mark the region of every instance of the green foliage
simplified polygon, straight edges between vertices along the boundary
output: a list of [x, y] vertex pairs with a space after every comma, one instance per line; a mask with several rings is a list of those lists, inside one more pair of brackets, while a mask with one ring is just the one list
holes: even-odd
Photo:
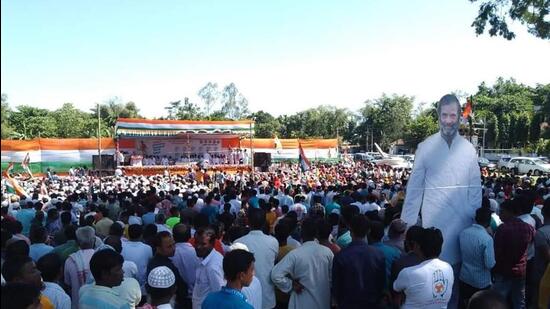
[[0, 113], [1, 121], [1, 139], [5, 139], [9, 137], [13, 134], [13, 130], [9, 125], [8, 120], [9, 114], [10, 116], [11, 111], [9, 107], [7, 95], [5, 94], [1, 94], [1, 115]]
[[439, 129], [437, 118], [433, 117], [430, 113], [422, 113], [415, 118], [411, 123], [407, 131], [405, 142], [407, 147], [411, 149], [415, 149], [419, 143], [423, 141], [427, 137], [437, 132]]
[[[363, 129], [370, 128], [374, 131], [374, 139], [379, 142], [380, 146], [387, 149], [392, 143], [403, 137], [410, 125], [412, 120], [412, 112], [414, 97], [402, 96], [394, 94], [391, 97], [384, 94], [380, 98], [373, 100], [367, 100], [364, 107], [360, 110], [363, 117], [362, 126]], [[365, 140], [364, 136], [361, 140]]]
[[203, 119], [204, 115], [197, 104], [190, 102], [189, 98], [185, 97], [182, 105], [181, 100], [172, 102], [168, 103], [170, 104], [164, 109], [168, 110], [169, 115], [168, 115], [167, 119], [174, 120], [196, 120]]
[[[501, 36], [509, 40], [515, 38], [515, 33], [508, 28], [508, 24], [512, 21], [518, 21], [527, 27], [528, 32], [535, 36], [546, 40], [550, 39], [550, 22], [548, 19], [548, 15], [550, 8], [550, 2], [547, 0], [516, 0], [512, 1], [498, 0], [485, 0], [480, 4], [478, 15], [472, 24], [475, 29], [477, 35], [483, 34], [488, 22], [490, 26], [488, 30], [490, 36]], [[478, 0], [468, 0], [471, 2], [478, 2]]]
[[348, 138], [352, 137], [356, 122], [354, 116], [349, 110], [342, 108], [338, 108], [334, 106], [321, 106], [306, 110], [290, 116], [284, 115], [276, 118], [281, 125], [280, 136], [287, 138], [304, 138], [308, 137], [315, 138], [334, 138], [338, 135]]
[[281, 124], [278, 119], [277, 119], [270, 114], [266, 112], [262, 111], [258, 111], [249, 115], [249, 116], [245, 118], [249, 118], [254, 119], [255, 123], [254, 128], [254, 136], [260, 138], [272, 138], [276, 136], [280, 136], [279, 132], [281, 128]]
[[[139, 114], [139, 110], [134, 102], [130, 101], [126, 103], [122, 103], [121, 99], [117, 97], [112, 97], [102, 104], [100, 104], [100, 114], [101, 118], [108, 126], [113, 128], [113, 131], [115, 125], [118, 118], [144, 118]], [[91, 111], [94, 117], [97, 118], [97, 107], [93, 107]]]

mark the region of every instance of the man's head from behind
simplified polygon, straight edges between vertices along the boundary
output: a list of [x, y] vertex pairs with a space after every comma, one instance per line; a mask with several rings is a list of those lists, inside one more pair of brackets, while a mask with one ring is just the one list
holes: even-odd
[[94, 247], [95, 241], [95, 231], [93, 227], [87, 226], [83, 226], [85, 227], [81, 227], [76, 230], [76, 235], [77, 241], [81, 249], [90, 249]]
[[461, 106], [459, 101], [456, 96], [451, 94], [447, 94], [440, 99], [437, 106], [438, 116], [441, 134], [446, 138], [453, 138], [458, 131], [461, 111]]
[[421, 241], [422, 234], [424, 229], [421, 226], [415, 225], [409, 228], [406, 232], [405, 240], [404, 244], [405, 250], [406, 252], [410, 252], [415, 250], [415, 248], [418, 249]]
[[266, 215], [264, 210], [260, 209], [253, 208], [249, 208], [248, 213], [248, 218], [251, 229], [256, 230], [260, 230], [265, 227], [266, 221]]
[[350, 227], [350, 232], [353, 239], [364, 239], [369, 231], [369, 222], [367, 218], [363, 215], [356, 215], [351, 218]]
[[501, 295], [501, 294], [493, 290], [483, 290], [477, 292], [473, 294], [468, 303], [468, 309], [484, 309], [488, 308], [495, 309], [505, 309], [509, 308], [505, 300]]
[[223, 261], [223, 267], [224, 273], [226, 280], [231, 282], [238, 281], [243, 286], [249, 286], [253, 279], [255, 273], [254, 264], [255, 259], [253, 254], [245, 250], [241, 249], [235, 249], [225, 254]]
[[438, 258], [441, 252], [443, 241], [443, 237], [441, 231], [436, 228], [432, 227], [423, 230], [422, 232], [419, 246], [420, 252], [424, 259], [431, 259]]
[[188, 242], [191, 237], [191, 231], [190, 227], [184, 224], [180, 223], [180, 224], [175, 225], [173, 229], [173, 236], [176, 243], [183, 243]]
[[95, 252], [90, 261], [90, 269], [97, 285], [100, 285], [110, 287], [119, 286], [123, 279], [123, 272], [122, 267], [124, 260], [120, 254], [111, 249], [103, 249]]
[[475, 219], [476, 223], [486, 228], [490, 226], [491, 220], [492, 211], [488, 208], [482, 207], [476, 210]]

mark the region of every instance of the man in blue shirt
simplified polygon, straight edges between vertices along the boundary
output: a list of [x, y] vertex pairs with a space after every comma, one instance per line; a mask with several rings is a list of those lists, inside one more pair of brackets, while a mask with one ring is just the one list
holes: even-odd
[[242, 292], [242, 288], [250, 285], [254, 276], [254, 255], [246, 250], [239, 249], [235, 249], [226, 254], [223, 260], [223, 268], [227, 284], [221, 291], [210, 292], [202, 304], [202, 309], [218, 309], [222, 308], [233, 309], [253, 309]]
[[23, 229], [22, 234], [28, 237], [30, 232], [31, 223], [35, 216], [36, 211], [33, 207], [34, 205], [32, 201], [27, 201], [24, 205], [22, 209], [18, 211], [15, 217], [16, 217], [17, 221], [21, 222], [23, 226]]
[[368, 229], [368, 223], [366, 217], [362, 215], [355, 215], [351, 220], [350, 224], [352, 241], [349, 245], [334, 257], [332, 271], [332, 291], [339, 308], [380, 308], [384, 289], [386, 285], [386, 277], [385, 258], [382, 252], [378, 249], [368, 245], [365, 240]]
[[385, 259], [385, 266], [386, 272], [385, 281], [388, 288], [389, 288], [391, 269], [392, 264], [402, 256], [401, 251], [395, 247], [382, 243], [382, 239], [384, 236], [384, 227], [383, 223], [376, 221], [371, 221], [370, 227], [370, 231], [368, 235], [368, 240], [370, 244], [374, 247], [380, 249], [384, 255]]
[[460, 290], [459, 294], [462, 302], [466, 305], [470, 297], [477, 291], [488, 289], [491, 285], [491, 270], [495, 265], [495, 260], [493, 240], [486, 229], [488, 228], [491, 222], [491, 209], [482, 207], [476, 210], [475, 219], [476, 223], [462, 231], [459, 236], [460, 250], [461, 251], [462, 265], [459, 277]]

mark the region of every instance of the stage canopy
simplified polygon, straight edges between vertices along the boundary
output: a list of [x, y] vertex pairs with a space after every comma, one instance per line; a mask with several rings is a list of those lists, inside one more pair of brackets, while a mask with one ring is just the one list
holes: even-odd
[[227, 121], [208, 121], [186, 120], [155, 120], [128, 118], [119, 118], [116, 123], [115, 134], [118, 137], [135, 137], [176, 136], [183, 133], [192, 134], [222, 134], [248, 136], [254, 134], [254, 122], [251, 120]]

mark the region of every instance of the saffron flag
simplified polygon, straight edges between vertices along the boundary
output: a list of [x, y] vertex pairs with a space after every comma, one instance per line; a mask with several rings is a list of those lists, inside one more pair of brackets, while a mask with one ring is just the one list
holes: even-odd
[[302, 172], [308, 171], [309, 170], [311, 166], [310, 162], [305, 155], [305, 153], [300, 143], [299, 146], [299, 162]]
[[470, 97], [471, 98], [467, 98], [467, 102], [463, 112], [462, 118], [467, 119], [472, 112], [472, 98]]

